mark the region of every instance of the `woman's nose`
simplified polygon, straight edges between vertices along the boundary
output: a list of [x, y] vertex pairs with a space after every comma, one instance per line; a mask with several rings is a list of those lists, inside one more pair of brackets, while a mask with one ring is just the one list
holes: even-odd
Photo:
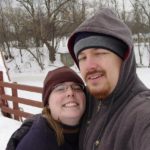
[[69, 87], [66, 89], [66, 93], [69, 97], [69, 95], [72, 96], [74, 95], [74, 91], [71, 86], [67, 86]]

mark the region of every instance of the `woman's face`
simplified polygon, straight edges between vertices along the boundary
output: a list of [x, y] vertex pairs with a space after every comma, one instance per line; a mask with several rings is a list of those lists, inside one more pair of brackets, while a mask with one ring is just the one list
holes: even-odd
[[56, 85], [51, 93], [49, 97], [49, 106], [52, 116], [55, 120], [58, 120], [64, 124], [71, 125], [77, 125], [79, 122], [85, 110], [86, 101], [85, 99], [85, 95], [83, 91], [83, 88], [79, 84], [72, 82], [63, 82], [63, 83]]

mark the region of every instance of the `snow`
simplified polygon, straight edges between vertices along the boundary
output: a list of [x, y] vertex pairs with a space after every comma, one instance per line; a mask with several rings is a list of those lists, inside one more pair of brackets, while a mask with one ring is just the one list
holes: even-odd
[[148, 88], [150, 88], [150, 68], [138, 68], [137, 71], [137, 73], [139, 77]]
[[[45, 70], [41, 71], [40, 69], [34, 61], [29, 55], [26, 51], [25, 53], [24, 51], [23, 60], [25, 60], [25, 63], [22, 63], [20, 58], [19, 58], [17, 53], [12, 53], [16, 56], [16, 60], [20, 67], [22, 73], [19, 73], [17, 69], [15, 68], [15, 64], [16, 62], [7, 63], [10, 68], [9, 72], [11, 73], [11, 81], [20, 83], [21, 84], [34, 85], [40, 87], [42, 87], [44, 79], [48, 71], [56, 68], [63, 65], [60, 60], [60, 54], [57, 54], [56, 57], [57, 61], [56, 61], [52, 64], [47, 63], [47, 58], [44, 59], [45, 68], [47, 68]], [[0, 150], [5, 150], [6, 145], [10, 137], [14, 131], [20, 127], [21, 123], [21, 122], [11, 119], [4, 117], [0, 114]], [[141, 68], [137, 68], [137, 73], [139, 77], [149, 89], [150, 87], [150, 68], [145, 67]], [[38, 94], [28, 93], [20, 91], [19, 93], [22, 97], [26, 97], [28, 94], [28, 97], [32, 99], [33, 98], [39, 100], [41, 100], [41, 94]], [[29, 112], [31, 112], [35, 114], [41, 112], [41, 109], [31, 107], [22, 105], [20, 105], [20, 107]], [[0, 70], [4, 71], [4, 77], [5, 81], [9, 81], [7, 76], [6, 75], [6, 71], [1, 57], [0, 60]], [[148, 53], [147, 53], [143, 51], [143, 64], [148, 65], [148, 58], [149, 60]], [[79, 71], [75, 65], [71, 67], [74, 70], [80, 75]], [[45, 57], [46, 55], [46, 51], [45, 47], [41, 48], [42, 52], [44, 49], [45, 53]], [[136, 58], [137, 63], [139, 60], [138, 56]], [[62, 49], [65, 54], [65, 48], [62, 48]], [[136, 55], [139, 55], [138, 54], [136, 50]], [[8, 94], [10, 91], [7, 90]], [[64, 44], [62, 43], [61, 43], [62, 45]], [[136, 47], [135, 50], [137, 49]]]
[[0, 115], [0, 150], [5, 150], [6, 145], [10, 136], [18, 127], [19, 129], [19, 127], [21, 124], [21, 122], [14, 120], [13, 120], [9, 118], [4, 117]]

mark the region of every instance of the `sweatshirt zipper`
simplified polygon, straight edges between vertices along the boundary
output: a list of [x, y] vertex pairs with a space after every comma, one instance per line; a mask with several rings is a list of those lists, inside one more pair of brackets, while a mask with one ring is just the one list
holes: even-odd
[[[88, 124], [86, 132], [87, 132], [85, 138], [84, 138], [84, 143], [85, 143], [85, 145], [87, 145], [87, 142], [86, 141], [87, 141], [87, 137], [90, 137], [88, 136], [90, 133], [89, 133], [89, 126], [90, 126], [90, 122], [91, 122], [91, 120], [88, 120], [87, 123]], [[101, 106], [102, 104], [101, 101], [98, 103], [98, 106], [96, 107], [96, 110], [94, 116], [96, 116], [99, 112], [101, 108]], [[93, 123], [95, 120], [92, 121]], [[96, 117], [94, 117], [96, 119]], [[95, 145], [95, 144], [94, 144]], [[95, 146], [94, 147], [95, 147]], [[93, 150], [94, 150], [94, 149]]]
[[[96, 149], [94, 148], [97, 147], [100, 143], [100, 141], [98, 140], [96, 140], [93, 145], [92, 150]], [[100, 101], [97, 107], [97, 111], [95, 115], [99, 112], [102, 104], [101, 101]]]
[[100, 101], [97, 107], [97, 111], [96, 115], [98, 113], [101, 107], [101, 103], [102, 105], [101, 101]]

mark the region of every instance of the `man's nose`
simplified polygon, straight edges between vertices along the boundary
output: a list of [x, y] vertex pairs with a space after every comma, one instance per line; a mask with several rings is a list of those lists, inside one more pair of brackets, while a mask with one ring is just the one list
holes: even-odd
[[86, 60], [86, 64], [85, 64], [87, 69], [89, 70], [94, 69], [97, 67], [97, 62], [94, 60], [96, 59], [94, 59], [90, 56], [89, 57], [88, 56]]

